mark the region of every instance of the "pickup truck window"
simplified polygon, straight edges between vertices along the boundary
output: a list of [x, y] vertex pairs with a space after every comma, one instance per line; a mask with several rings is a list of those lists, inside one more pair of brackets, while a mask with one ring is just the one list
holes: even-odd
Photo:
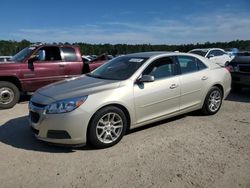
[[62, 47], [61, 49], [63, 53], [64, 61], [68, 61], [69, 62], [73, 61], [77, 61], [77, 57], [76, 54], [75, 49], [70, 47]]
[[11, 60], [17, 62], [23, 62], [23, 60], [27, 58], [35, 49], [35, 47], [27, 47], [25, 48], [19, 52], [14, 56], [13, 56]]
[[33, 55], [36, 57], [38, 57], [38, 60], [41, 61], [60, 61], [62, 60], [59, 47], [42, 47], [44, 48], [40, 48], [36, 53], [36, 54]]

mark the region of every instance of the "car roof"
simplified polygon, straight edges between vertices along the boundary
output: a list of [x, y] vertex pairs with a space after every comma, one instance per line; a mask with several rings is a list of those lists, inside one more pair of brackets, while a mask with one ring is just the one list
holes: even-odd
[[128, 54], [125, 56], [134, 57], [149, 58], [156, 56], [166, 54], [170, 54], [174, 52], [160, 51], [152, 51], [150, 52], [144, 52], [134, 53]]
[[198, 51], [196, 50], [207, 52], [211, 50], [221, 50], [225, 51], [223, 49], [219, 48], [196, 48], [198, 49], [193, 49], [190, 51]]

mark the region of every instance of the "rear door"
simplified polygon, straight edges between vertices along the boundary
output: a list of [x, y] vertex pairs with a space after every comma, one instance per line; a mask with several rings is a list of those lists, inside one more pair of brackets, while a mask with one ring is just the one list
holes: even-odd
[[165, 116], [165, 115], [173, 113], [179, 111], [180, 97], [179, 77], [176, 74], [176, 64], [170, 57], [160, 58], [160, 59], [156, 60], [149, 65], [141, 75], [152, 75], [156, 79], [152, 82], [142, 83], [135, 83], [134, 88], [134, 99], [136, 110], [137, 123], [141, 123]]
[[65, 64], [62, 60], [61, 53], [59, 47], [56, 47], [53, 46], [49, 47], [43, 47], [37, 50], [31, 57], [28, 63], [23, 64], [22, 67], [23, 80], [25, 87], [27, 91], [34, 91], [41, 87], [60, 80], [64, 79], [65, 71]]
[[194, 57], [190, 56], [178, 56], [176, 57], [178, 64], [179, 62], [180, 74], [180, 90], [181, 94], [180, 101], [180, 110], [184, 110], [190, 108], [195, 108], [199, 105], [200, 105], [203, 99], [204, 93], [203, 93], [209, 79], [208, 72], [209, 70], [204, 63], [203, 63], [198, 59]]
[[63, 60], [64, 64], [65, 78], [68, 78], [78, 76], [82, 74], [83, 70], [83, 62], [80, 57], [77, 56], [78, 53], [77, 53], [75, 48], [68, 46], [64, 47], [61, 47], [61, 53]]

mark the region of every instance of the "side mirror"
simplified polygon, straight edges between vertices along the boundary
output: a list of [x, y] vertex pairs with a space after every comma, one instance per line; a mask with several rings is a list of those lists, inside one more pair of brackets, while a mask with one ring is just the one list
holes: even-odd
[[210, 54], [206, 57], [209, 59], [215, 56], [214, 54]]
[[155, 76], [149, 75], [144, 75], [137, 81], [142, 82], [153, 82], [155, 80], [154, 77]]
[[33, 65], [34, 59], [33, 60], [32, 58], [28, 60], [28, 68], [32, 70], [34, 70], [34, 63]]

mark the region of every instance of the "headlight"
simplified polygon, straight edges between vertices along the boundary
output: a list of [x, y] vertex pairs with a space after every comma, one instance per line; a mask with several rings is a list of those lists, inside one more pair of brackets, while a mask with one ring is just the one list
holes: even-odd
[[83, 96], [85, 97], [80, 97], [68, 99], [63, 100], [59, 101], [58, 101], [47, 106], [46, 111], [47, 114], [54, 114], [65, 113], [70, 112], [74, 110], [84, 103], [86, 101], [87, 97], [88, 96]]

